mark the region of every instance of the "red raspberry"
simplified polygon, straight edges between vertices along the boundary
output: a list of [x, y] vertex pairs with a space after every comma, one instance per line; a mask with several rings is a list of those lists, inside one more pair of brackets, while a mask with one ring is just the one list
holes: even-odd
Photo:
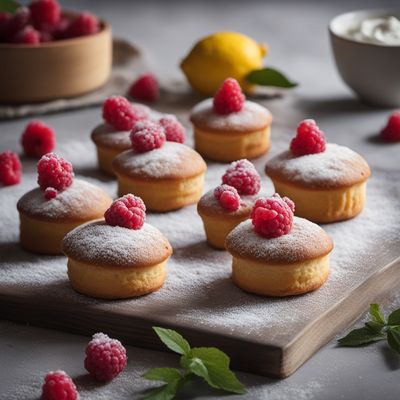
[[137, 80], [133, 82], [128, 91], [129, 96], [136, 99], [140, 101], [149, 102], [153, 102], [157, 100], [159, 96], [159, 89], [157, 80], [153, 74], [147, 73], [149, 74], [144, 74], [140, 76]]
[[12, 42], [22, 44], [30, 44], [34, 45], [40, 43], [40, 33], [30, 25], [27, 25], [21, 30], [17, 32], [14, 36], [12, 40]]
[[105, 121], [111, 125], [116, 129], [124, 131], [130, 130], [136, 122], [147, 119], [148, 115], [147, 114], [142, 107], [138, 107], [133, 105], [125, 98], [121, 96], [111, 96], [104, 101], [103, 106], [103, 117]]
[[1, 153], [0, 154], [0, 182], [6, 186], [15, 185], [21, 181], [22, 169], [21, 164], [19, 158], [17, 154], [11, 151], [6, 151]]
[[52, 36], [55, 40], [58, 40], [67, 38], [67, 30], [71, 22], [67, 17], [63, 17], [62, 15], [60, 20], [54, 28], [50, 32]]
[[34, 157], [40, 157], [50, 152], [54, 149], [55, 145], [55, 134], [54, 130], [43, 122], [39, 120], [32, 120], [26, 127], [21, 137], [21, 141], [24, 151], [27, 156]]
[[164, 129], [166, 140], [180, 143], [184, 143], [185, 139], [185, 129], [175, 116], [170, 114], [164, 116], [160, 118], [159, 123]]
[[222, 207], [229, 211], [235, 211], [239, 209], [240, 205], [240, 197], [237, 191], [234, 187], [224, 184], [223, 184], [214, 189], [214, 195], [216, 199], [217, 199]]
[[12, 17], [8, 23], [7, 30], [7, 36], [9, 40], [12, 40], [15, 34], [23, 29], [30, 21], [31, 14], [29, 8], [25, 7], [20, 7]]
[[50, 200], [56, 197], [58, 193], [56, 189], [51, 187], [47, 187], [44, 192], [44, 196], [46, 200]]
[[389, 118], [386, 126], [382, 130], [380, 134], [380, 136], [383, 140], [392, 141], [400, 141], [400, 111], [396, 111], [391, 114]]
[[228, 114], [241, 111], [245, 101], [245, 97], [238, 82], [232, 78], [227, 78], [223, 83], [216, 93], [214, 97], [213, 102], [214, 111], [219, 114]]
[[9, 22], [10, 22], [12, 18], [12, 14], [11, 14], [7, 12], [0, 12], [0, 40], [4, 40], [6, 37], [7, 32], [8, 30]]
[[290, 146], [292, 152], [295, 156], [299, 156], [318, 153], [324, 152], [326, 148], [326, 144], [324, 132], [320, 130], [315, 121], [311, 119], [308, 119], [301, 121], [297, 128], [297, 133], [296, 137], [292, 139]]
[[104, 216], [106, 223], [112, 226], [119, 226], [131, 229], [138, 230], [143, 226], [145, 219], [146, 213], [145, 215], [146, 208], [143, 200], [139, 197], [129, 194], [124, 196], [115, 200], [106, 212]]
[[252, 222], [255, 230], [258, 234], [267, 238], [272, 238], [281, 236], [289, 233], [292, 228], [293, 223], [294, 203], [289, 198], [285, 197], [281, 198], [277, 193], [269, 198], [259, 198], [256, 202], [252, 210], [251, 215]]
[[57, 0], [35, 0], [31, 2], [29, 8], [30, 8], [32, 20], [35, 27], [40, 30], [55, 27], [58, 23], [61, 17], [61, 9], [59, 4]]
[[237, 161], [233, 162], [230, 166], [226, 171], [222, 178], [222, 183], [232, 186], [237, 189], [239, 194], [248, 195], [254, 195], [258, 193], [260, 189], [261, 181], [260, 176], [251, 162], [246, 159], [244, 159]]
[[37, 165], [38, 175], [38, 183], [40, 187], [43, 191], [50, 187], [58, 191], [62, 191], [69, 187], [73, 183], [73, 179], [74, 175], [72, 165], [71, 163], [53, 153], [49, 153], [43, 156], [42, 156]]
[[74, 37], [85, 36], [93, 34], [99, 31], [100, 25], [98, 18], [89, 12], [85, 11], [80, 14], [77, 18], [72, 21], [67, 28], [65, 33], [67, 37], [71, 38]]
[[100, 333], [96, 333], [86, 347], [86, 357], [84, 363], [86, 370], [97, 380], [103, 382], [111, 381], [113, 379], [123, 371], [127, 363], [127, 358], [126, 351], [120, 341], [109, 338], [106, 334]]
[[49, 372], [45, 377], [45, 381], [42, 387], [42, 391], [41, 400], [78, 400], [78, 393], [75, 385], [71, 378], [62, 370]]
[[164, 130], [161, 125], [153, 121], [148, 120], [137, 122], [132, 129], [130, 137], [134, 150], [139, 153], [146, 152], [162, 147], [162, 146], [166, 140]]

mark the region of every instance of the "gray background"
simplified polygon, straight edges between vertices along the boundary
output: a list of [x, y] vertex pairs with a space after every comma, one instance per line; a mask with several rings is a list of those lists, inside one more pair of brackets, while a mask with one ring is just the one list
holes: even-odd
[[[217, 30], [237, 30], [269, 44], [270, 51], [266, 63], [281, 68], [302, 85], [284, 99], [271, 100], [270, 109], [286, 115], [293, 130], [299, 118], [314, 117], [336, 142], [346, 144], [363, 154], [374, 168], [399, 169], [396, 160], [400, 145], [378, 146], [370, 139], [384, 122], [389, 110], [373, 109], [356, 101], [337, 75], [330, 50], [327, 29], [328, 21], [338, 13], [359, 8], [395, 7], [398, 1], [380, 1], [290, 2], [284, 1], [268, 2], [166, 1], [137, 3], [133, 1], [79, 1], [63, 1], [64, 7], [72, 9], [88, 9], [111, 22], [115, 35], [131, 40], [145, 49], [158, 76], [169, 78], [181, 78], [177, 64], [199, 37]], [[125, 373], [108, 385], [96, 385], [88, 379], [82, 366], [83, 352], [88, 339], [84, 337], [4, 322], [0, 322], [0, 399], [34, 399], [39, 397], [42, 378], [47, 370], [64, 369], [77, 381], [83, 399], [135, 399], [149, 384], [139, 377], [146, 369], [157, 366], [176, 366], [176, 357], [170, 354], [145, 350], [132, 347], [128, 348], [129, 364]], [[392, 399], [398, 397], [400, 358], [389, 351], [383, 343], [360, 349], [348, 349], [336, 348], [334, 340], [322, 349], [292, 376], [282, 381], [240, 373], [239, 377], [249, 389], [248, 394], [241, 398], [296, 399]], [[87, 133], [98, 119], [99, 110], [95, 108], [47, 116], [43, 119], [56, 128], [58, 136], [67, 137], [70, 131]], [[7, 148], [18, 149], [18, 139], [27, 119], [0, 123], [0, 151]], [[222, 394], [211, 390], [200, 384], [196, 384], [186, 389], [181, 398], [215, 398]], [[400, 305], [400, 296], [387, 299], [384, 307], [388, 310]]]

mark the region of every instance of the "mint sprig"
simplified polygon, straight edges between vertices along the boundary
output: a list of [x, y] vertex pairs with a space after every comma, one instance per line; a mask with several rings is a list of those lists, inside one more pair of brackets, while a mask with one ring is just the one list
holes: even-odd
[[355, 347], [358, 346], [367, 345], [382, 340], [386, 340], [390, 348], [394, 351], [400, 354], [400, 308], [392, 312], [388, 317], [387, 322], [385, 317], [379, 308], [379, 304], [371, 304], [369, 312], [371, 319], [364, 324], [364, 327], [353, 330], [344, 337], [338, 340], [339, 346]]
[[0, 12], [4, 12], [15, 13], [15, 12], [20, 6], [20, 5], [17, 1], [11, 0], [0, 0]]
[[237, 394], [242, 394], [246, 392], [244, 386], [230, 369], [230, 359], [225, 353], [214, 347], [197, 347], [191, 348], [189, 344], [180, 334], [173, 330], [157, 327], [152, 327], [162, 342], [171, 350], [181, 355], [180, 362], [182, 370], [175, 368], [155, 368], [146, 372], [143, 377], [150, 380], [163, 382], [164, 384], [147, 392], [143, 399], [150, 400], [169, 400], [174, 398], [176, 394], [188, 380], [196, 376], [200, 377], [212, 387], [216, 389], [220, 389]]
[[249, 83], [262, 86], [268, 86], [284, 88], [292, 88], [298, 85], [298, 84], [290, 80], [281, 72], [277, 70], [272, 68], [264, 67], [264, 68], [256, 70], [251, 71], [245, 78]]

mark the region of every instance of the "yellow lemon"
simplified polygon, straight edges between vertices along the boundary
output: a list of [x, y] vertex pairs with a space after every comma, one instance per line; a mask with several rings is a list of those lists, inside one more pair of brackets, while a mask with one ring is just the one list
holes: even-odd
[[266, 53], [266, 47], [258, 43], [251, 38], [240, 33], [232, 32], [218, 32], [204, 38], [199, 41], [192, 49], [188, 55], [181, 63], [181, 67], [190, 84], [195, 90], [204, 95], [211, 96], [215, 93], [224, 80], [229, 77], [236, 78], [245, 92], [251, 92], [253, 86], [244, 80], [245, 77], [250, 71], [261, 68], [263, 63], [263, 58]]

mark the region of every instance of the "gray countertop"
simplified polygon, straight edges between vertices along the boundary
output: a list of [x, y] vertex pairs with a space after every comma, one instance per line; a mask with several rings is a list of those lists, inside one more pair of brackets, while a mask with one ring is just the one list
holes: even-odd
[[[177, 64], [199, 37], [217, 30], [237, 30], [269, 44], [270, 52], [266, 62], [282, 69], [302, 85], [292, 93], [281, 99], [271, 100], [269, 107], [280, 123], [293, 130], [300, 118], [316, 118], [332, 141], [348, 145], [364, 155], [373, 168], [398, 169], [399, 145], [378, 145], [371, 139], [384, 123], [389, 111], [371, 108], [356, 101], [337, 75], [331, 54], [327, 31], [328, 21], [338, 13], [359, 8], [395, 7], [397, 1], [337, 1], [333, 2], [243, 1], [203, 2], [180, 1], [157, 2], [107, 1], [99, 0], [95, 2], [77, 0], [62, 2], [69, 9], [88, 9], [110, 21], [115, 35], [129, 39], [145, 48], [157, 74], [166, 77], [181, 77]], [[158, 366], [174, 366], [177, 358], [170, 354], [128, 347], [129, 363], [127, 369], [119, 378], [107, 385], [96, 385], [87, 378], [82, 364], [84, 348], [89, 338], [54, 331], [13, 324], [3, 321], [0, 325], [0, 399], [34, 399], [39, 397], [43, 375], [49, 370], [64, 369], [77, 381], [83, 399], [135, 399], [149, 384], [139, 376], [147, 369]], [[400, 359], [382, 343], [359, 349], [337, 348], [334, 340], [316, 354], [292, 376], [281, 381], [239, 372], [239, 377], [248, 387], [248, 394], [242, 397], [250, 399], [391, 399], [398, 398]], [[46, 116], [44, 120], [54, 126], [59, 136], [66, 138], [71, 131], [87, 134], [98, 119], [99, 110], [95, 108]], [[18, 140], [27, 119], [0, 122], [0, 149], [18, 149]], [[199, 384], [187, 388], [180, 398], [216, 398], [220, 394]], [[385, 309], [389, 310], [400, 305], [400, 296], [386, 300]]]

